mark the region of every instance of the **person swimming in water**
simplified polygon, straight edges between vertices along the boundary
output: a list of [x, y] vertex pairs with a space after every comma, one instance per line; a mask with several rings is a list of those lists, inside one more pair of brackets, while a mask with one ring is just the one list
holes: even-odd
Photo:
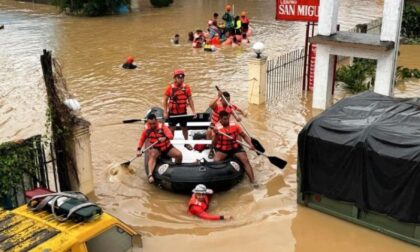
[[138, 66], [135, 64], [134, 63], [134, 58], [131, 56], [129, 56], [126, 61], [122, 66], [124, 69], [134, 69]]
[[206, 212], [208, 210], [210, 202], [210, 198], [209, 195], [213, 194], [213, 190], [209, 189], [204, 185], [203, 184], [199, 184], [192, 190], [193, 194], [190, 199], [188, 205], [188, 214], [197, 216], [198, 217], [207, 220], [232, 220], [233, 218], [232, 216], [226, 215], [213, 215]]

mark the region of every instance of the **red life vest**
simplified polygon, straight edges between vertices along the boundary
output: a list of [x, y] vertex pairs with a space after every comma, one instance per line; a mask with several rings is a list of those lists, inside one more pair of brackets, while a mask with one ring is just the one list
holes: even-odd
[[240, 127], [234, 122], [230, 122], [228, 127], [223, 127], [223, 125], [219, 123], [216, 124], [216, 129], [217, 127], [218, 131], [223, 133], [232, 137], [233, 139], [231, 139], [227, 137], [220, 134], [217, 134], [216, 144], [215, 148], [220, 150], [223, 151], [229, 151], [240, 147], [240, 144], [233, 140], [234, 139], [237, 140], [240, 132], [241, 132]]
[[186, 89], [187, 87], [185, 83], [184, 83], [179, 87], [177, 87], [174, 83], [172, 84], [171, 85], [171, 95], [169, 98], [169, 113], [174, 114], [183, 114], [187, 113], [187, 108], [188, 102], [187, 104], [188, 98]]
[[[213, 110], [212, 114], [211, 121], [214, 125], [218, 122], [219, 122], [219, 113], [224, 110], [225, 111], [230, 115], [233, 113], [232, 108], [228, 106], [224, 107], [222, 102], [220, 100], [216, 102], [216, 105], [214, 109]], [[233, 105], [232, 104], [233, 109], [235, 109], [237, 108]]]
[[208, 209], [209, 202], [209, 199], [207, 195], [204, 195], [204, 202], [197, 200], [195, 194], [193, 194], [189, 201], [188, 206], [188, 211], [191, 215], [190, 210], [191, 206], [198, 206], [202, 208], [204, 212], [205, 211]]
[[[170, 141], [166, 136], [164, 133], [163, 127], [164, 127], [163, 123], [158, 123], [156, 128], [152, 130], [149, 124], [150, 123], [146, 123], [145, 128], [147, 137], [149, 140], [150, 144], [157, 142], [159, 143], [153, 146], [161, 151], [164, 151], [168, 149], [171, 145]], [[166, 139], [164, 142], [158, 142], [158, 140], [161, 137], [166, 137]]]

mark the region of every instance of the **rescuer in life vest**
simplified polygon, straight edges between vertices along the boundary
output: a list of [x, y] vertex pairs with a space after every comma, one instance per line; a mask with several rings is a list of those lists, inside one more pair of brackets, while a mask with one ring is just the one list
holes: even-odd
[[249, 44], [248, 34], [249, 30], [249, 25], [250, 21], [249, 20], [246, 16], [247, 15], [246, 11], [242, 11], [241, 14], [240, 18], [241, 24], [241, 31], [242, 37], [245, 41], [246, 39]]
[[167, 158], [174, 158], [176, 163], [178, 164], [182, 162], [182, 153], [175, 147], [170, 143], [170, 140], [173, 139], [173, 135], [169, 128], [162, 122], [157, 121], [155, 114], [149, 114], [147, 117], [147, 121], [144, 129], [141, 135], [138, 143], [137, 154], [140, 157], [142, 154], [141, 149], [147, 139], [149, 144], [153, 144], [158, 141], [152, 148], [148, 150], [148, 166], [149, 170], [148, 175], [148, 179], [149, 183], [154, 183], [153, 172], [156, 165], [156, 161], [158, 157]]
[[[163, 106], [164, 118], [168, 120], [168, 124], [173, 134], [178, 123], [182, 130], [183, 135], [185, 140], [188, 140], [187, 116], [187, 110], [188, 104], [190, 107], [194, 118], [196, 118], [196, 114], [194, 105], [192, 97], [192, 92], [189, 85], [184, 82], [185, 73], [184, 70], [178, 69], [173, 72], [174, 83], [168, 85], [165, 91], [163, 101]], [[189, 150], [191, 150], [194, 148], [189, 144], [185, 144], [184, 147]], [[176, 116], [172, 118], [171, 116]]]
[[[246, 117], [246, 113], [240, 109], [235, 105], [230, 103], [230, 94], [231, 93], [218, 91], [218, 95], [215, 99], [210, 102], [209, 106], [212, 110], [211, 121], [210, 127], [207, 132], [207, 139], [213, 139], [213, 130], [210, 128], [215, 126], [219, 121], [219, 114], [222, 110], [226, 112], [230, 115], [232, 115], [233, 111], [237, 112], [243, 116]], [[215, 153], [214, 152], [213, 146], [211, 145], [210, 147], [210, 151], [208, 157], [208, 158], [213, 159]], [[234, 118], [239, 122], [241, 121], [241, 117], [237, 116], [233, 114]], [[230, 104], [232, 106], [231, 107], [226, 103], [225, 99], [223, 99], [222, 94]]]
[[[245, 134], [239, 125], [234, 122], [229, 120], [229, 113], [225, 111], [221, 111], [219, 114], [219, 122], [213, 127], [214, 133], [213, 141], [213, 145], [216, 151], [214, 161], [221, 161], [229, 157], [235, 157], [241, 161], [244, 166], [247, 175], [251, 183], [254, 184], [255, 180], [253, 170], [251, 166], [246, 153], [238, 141], [240, 136], [249, 145], [251, 150], [256, 150], [252, 143], [250, 137]], [[234, 139], [232, 139], [219, 133], [223, 133]]]
[[202, 184], [199, 184], [192, 190], [193, 194], [190, 199], [188, 205], [188, 214], [197, 216], [203, 219], [210, 220], [230, 220], [234, 218], [232, 216], [224, 215], [212, 215], [207, 213], [206, 210], [207, 211], [209, 207], [210, 199], [209, 195], [213, 194], [213, 190], [206, 188], [206, 186]]
[[122, 66], [124, 69], [134, 69], [138, 67], [136, 66], [138, 65], [134, 64], [134, 58], [130, 56], [129, 56], [126, 61]]

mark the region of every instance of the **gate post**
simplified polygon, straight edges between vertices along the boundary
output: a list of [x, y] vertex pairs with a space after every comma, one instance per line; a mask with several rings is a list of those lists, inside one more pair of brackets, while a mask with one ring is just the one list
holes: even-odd
[[73, 132], [73, 138], [71, 143], [72, 147], [72, 153], [73, 159], [76, 164], [77, 170], [77, 174], [79, 183], [78, 184], [72, 179], [72, 189], [79, 191], [85, 194], [91, 193], [94, 189], [93, 177], [92, 162], [91, 154], [90, 131], [90, 123], [82, 118], [78, 117], [76, 118], [75, 123], [72, 130]]
[[266, 99], [266, 95], [267, 73], [267, 57], [262, 56], [259, 58], [253, 58], [249, 61], [248, 96], [248, 102], [252, 104], [264, 104]]

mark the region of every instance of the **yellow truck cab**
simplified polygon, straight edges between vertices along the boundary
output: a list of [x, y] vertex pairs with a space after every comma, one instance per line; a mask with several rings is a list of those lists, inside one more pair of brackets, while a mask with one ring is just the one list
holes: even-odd
[[0, 210], [0, 251], [28, 251], [51, 252], [55, 251], [72, 252], [94, 252], [99, 251], [104, 252], [141, 251], [142, 243], [140, 234], [116, 218], [106, 213], [95, 214], [94, 218], [86, 220], [75, 222], [70, 219], [64, 220], [56, 217], [57, 213], [50, 213], [51, 205], [47, 206], [40, 210], [36, 211], [28, 205], [24, 205], [11, 211], [4, 211]]

